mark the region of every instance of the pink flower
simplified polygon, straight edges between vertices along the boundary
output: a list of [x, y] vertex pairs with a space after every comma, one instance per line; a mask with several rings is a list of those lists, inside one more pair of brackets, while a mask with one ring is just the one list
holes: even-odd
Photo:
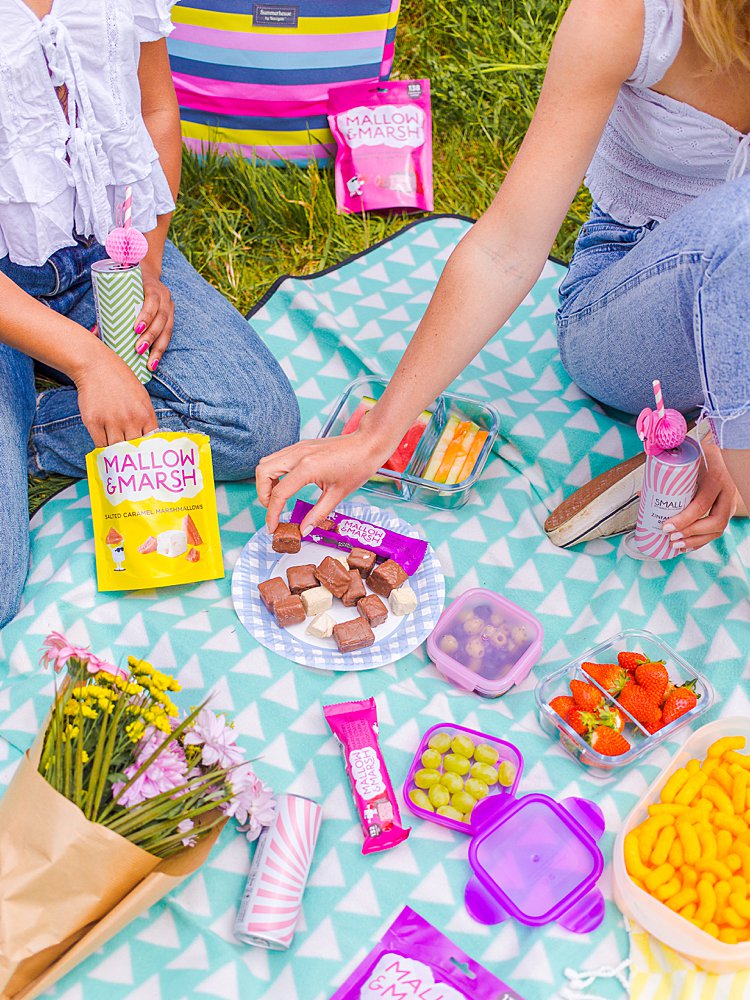
[[124, 668], [118, 667], [101, 659], [90, 651], [87, 647], [74, 646], [60, 632], [51, 632], [43, 642], [43, 651], [39, 662], [46, 668], [53, 667], [56, 672], [60, 672], [70, 659], [75, 659], [87, 664], [87, 670], [91, 675], [103, 671], [128, 678], [128, 672]]
[[252, 770], [248, 763], [234, 769], [228, 778], [235, 795], [230, 801], [222, 806], [223, 812], [237, 820], [240, 831], [245, 832], [249, 841], [253, 841], [258, 837], [263, 827], [270, 825], [274, 818], [276, 810], [276, 804], [272, 790], [259, 779]]
[[[137, 805], [157, 795], [174, 790], [185, 784], [186, 776], [186, 764], [184, 755], [176, 742], [172, 742], [160, 752], [143, 773], [138, 776], [118, 800], [118, 805], [127, 808]], [[160, 744], [160, 735], [149, 735], [141, 747], [134, 763], [124, 769], [124, 776], [129, 780], [135, 775], [141, 766]], [[113, 783], [112, 792], [115, 799], [124, 788], [126, 782]]]
[[236, 744], [234, 732], [223, 717], [204, 707], [194, 721], [191, 728], [186, 731], [183, 741], [185, 745], [202, 745], [202, 757], [201, 764], [205, 767], [217, 765], [221, 768], [232, 767], [242, 761], [242, 751]]
[[186, 835], [182, 840], [183, 845], [190, 847], [194, 846], [197, 841], [197, 836], [193, 835], [189, 835], [191, 830], [193, 830], [195, 825], [192, 819], [187, 818], [179, 823], [177, 827], [178, 832], [186, 834]]

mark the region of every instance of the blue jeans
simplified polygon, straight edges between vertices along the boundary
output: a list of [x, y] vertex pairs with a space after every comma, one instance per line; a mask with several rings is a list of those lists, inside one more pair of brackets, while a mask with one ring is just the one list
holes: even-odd
[[732, 449], [750, 449], [750, 176], [744, 176], [699, 197], [665, 221], [640, 227], [622, 225], [596, 207], [579, 234], [569, 272], [560, 286], [560, 306], [557, 316], [559, 350], [563, 365], [575, 383], [596, 400], [632, 415], [654, 404], [652, 380], [660, 378], [666, 404], [685, 413], [701, 409], [709, 418], [721, 447]]
[[[292, 388], [273, 356], [241, 314], [194, 270], [181, 253], [168, 241], [165, 251], [162, 280], [171, 291], [176, 308], [172, 340], [148, 387], [161, 430], [202, 432], [210, 436], [216, 480], [235, 480], [251, 477], [261, 457], [298, 440], [299, 410]], [[0, 480], [3, 484], [3, 499], [0, 505], [0, 628], [14, 616], [19, 604], [29, 557], [27, 471], [36, 476], [58, 473], [74, 477], [85, 477], [85, 456], [94, 444], [79, 415], [76, 390], [71, 384], [36, 394], [32, 359], [0, 343]], [[0, 258], [0, 269], [26, 292], [89, 329], [96, 321], [90, 275], [90, 263], [107, 256], [102, 246], [81, 241], [77, 247], [61, 249], [40, 267], [22, 267]]]

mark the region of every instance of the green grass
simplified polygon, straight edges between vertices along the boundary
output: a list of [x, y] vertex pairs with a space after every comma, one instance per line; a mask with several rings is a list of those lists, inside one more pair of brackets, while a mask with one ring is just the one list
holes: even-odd
[[[477, 216], [489, 204], [516, 153], [533, 114], [554, 34], [566, 4], [553, 0], [402, 0], [393, 76], [397, 78], [430, 77], [432, 90], [434, 134], [435, 211]], [[174, 218], [171, 237], [195, 267], [242, 311], [247, 311], [281, 273], [306, 274], [330, 266], [397, 230], [405, 223], [401, 216], [341, 216], [336, 213], [332, 172], [311, 167], [282, 169], [211, 156], [200, 158], [185, 152], [181, 200]], [[589, 202], [583, 191], [572, 205], [552, 252], [567, 261], [577, 229], [587, 214]], [[53, 480], [29, 481], [31, 510], [68, 480], [57, 477]]]

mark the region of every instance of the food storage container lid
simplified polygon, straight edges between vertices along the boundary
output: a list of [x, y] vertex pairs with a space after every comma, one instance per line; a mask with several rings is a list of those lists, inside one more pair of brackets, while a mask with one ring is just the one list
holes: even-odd
[[[543, 642], [543, 626], [534, 616], [506, 598], [488, 589], [480, 587], [465, 591], [445, 609], [427, 642], [427, 651], [440, 673], [465, 690], [474, 691], [486, 697], [497, 697], [524, 680], [540, 656]], [[466, 632], [466, 616], [471, 610], [487, 608], [490, 612], [483, 625], [472, 632]], [[459, 644], [453, 651], [446, 637], [452, 637]], [[518, 642], [514, 634], [518, 630], [525, 632], [525, 638]], [[473, 657], [472, 650], [475, 645], [480, 655]]]
[[567, 798], [559, 803], [544, 794], [531, 794], [515, 800], [507, 796], [485, 799], [475, 807], [472, 816], [473, 837], [469, 849], [469, 862], [474, 873], [466, 888], [465, 903], [471, 917], [481, 923], [495, 924], [511, 916], [526, 925], [539, 926], [555, 921], [574, 933], [586, 933], [601, 925], [605, 911], [604, 899], [596, 884], [604, 869], [603, 856], [597, 844], [605, 828], [602, 812], [596, 804], [583, 798]]

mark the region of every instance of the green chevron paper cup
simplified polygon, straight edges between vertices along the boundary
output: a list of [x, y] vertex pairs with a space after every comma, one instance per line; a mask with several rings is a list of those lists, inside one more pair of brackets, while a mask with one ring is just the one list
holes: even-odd
[[144, 385], [153, 377], [147, 367], [149, 352], [139, 355], [135, 349], [137, 339], [134, 332], [136, 319], [143, 305], [144, 297], [141, 270], [138, 265], [122, 265], [108, 258], [91, 264], [91, 275], [95, 300], [99, 334], [104, 342], [122, 358]]

